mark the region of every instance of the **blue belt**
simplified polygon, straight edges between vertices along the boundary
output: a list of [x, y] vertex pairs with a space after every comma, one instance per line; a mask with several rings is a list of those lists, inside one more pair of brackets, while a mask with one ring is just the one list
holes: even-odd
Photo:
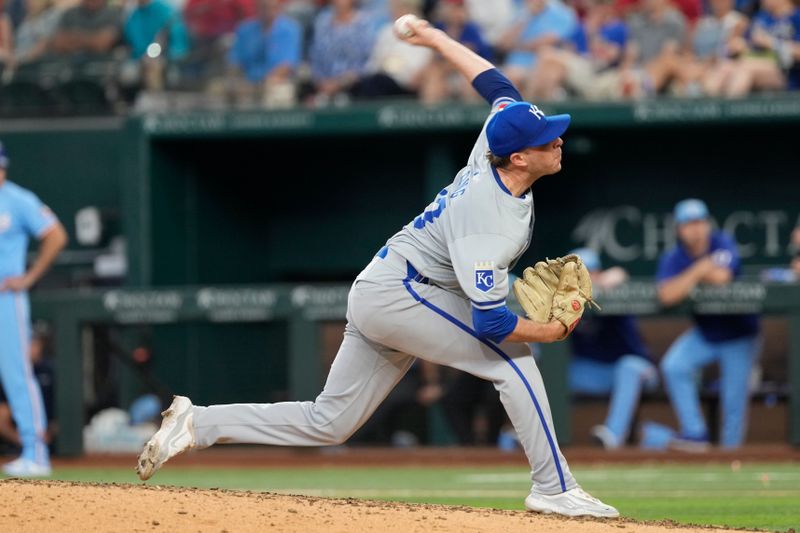
[[[422, 276], [417, 270], [410, 262], [406, 261], [407, 267], [407, 279], [418, 283], [425, 284], [431, 284], [429, 278]], [[387, 256], [389, 250], [388, 246], [383, 246], [375, 256], [383, 259]]]
[[430, 284], [429, 278], [422, 276], [411, 263], [407, 261], [407, 273], [408, 279], [422, 284]]

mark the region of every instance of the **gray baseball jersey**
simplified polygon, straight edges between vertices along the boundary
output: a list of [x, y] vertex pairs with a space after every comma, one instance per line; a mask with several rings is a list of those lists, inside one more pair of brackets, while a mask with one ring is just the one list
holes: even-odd
[[408, 260], [418, 272], [441, 287], [464, 295], [479, 309], [489, 309], [503, 305], [509, 292], [508, 273], [530, 244], [534, 220], [532, 195], [529, 191], [521, 197], [513, 197], [502, 183], [496, 171], [487, 160], [486, 125], [495, 112], [514, 100], [504, 98], [496, 101], [465, 166], [457, 175], [452, 184], [442, 190], [424, 212], [403, 228], [388, 241], [387, 245]]
[[[530, 191], [519, 199], [510, 195], [485, 157], [487, 145], [485, 125], [465, 167], [422, 214], [388, 240], [386, 245], [357, 277], [350, 291], [344, 339], [330, 369], [323, 391], [313, 402], [195, 406], [191, 415], [196, 446], [200, 448], [219, 443], [254, 443], [270, 445], [309, 446], [340, 444], [346, 441], [372, 414], [418, 357], [470, 373], [493, 383], [530, 462], [535, 491], [545, 494], [558, 494], [578, 486], [558, 446], [543, 381], [527, 344], [504, 342], [498, 344], [481, 337], [473, 327], [472, 308], [490, 309], [503, 305], [508, 294], [508, 270], [529, 245], [533, 221], [533, 202]], [[513, 100], [506, 98], [493, 103], [491, 114]]]

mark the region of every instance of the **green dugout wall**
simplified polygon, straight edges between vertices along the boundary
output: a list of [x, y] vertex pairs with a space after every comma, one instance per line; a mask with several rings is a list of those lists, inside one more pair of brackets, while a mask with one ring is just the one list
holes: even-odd
[[118, 210], [121, 202], [120, 171], [122, 164], [121, 158], [124, 148], [124, 121], [120, 119], [10, 120], [0, 120], [0, 140], [4, 145], [10, 159], [9, 178], [34, 191], [59, 214], [68, 230], [74, 234], [73, 214], [79, 209], [90, 204], [105, 208]]
[[[54, 210], [71, 235], [75, 236], [75, 213], [85, 206], [94, 206], [100, 209], [114, 226], [111, 231], [121, 231], [121, 183], [122, 154], [125, 149], [124, 120], [116, 118], [90, 119], [34, 120], [0, 120], [0, 139], [9, 155], [11, 163], [8, 173], [8, 178], [33, 191]], [[74, 262], [76, 253], [88, 250], [78, 245], [73, 237], [69, 245], [73, 257], [69, 262]]]
[[[255, 113], [213, 113], [149, 116], [131, 120], [127, 127], [125, 198], [126, 226], [132, 245], [130, 284], [137, 285], [325, 280], [344, 281], [351, 278], [390, 235], [418, 214], [464, 163], [487, 112], [485, 106], [428, 109], [404, 103], [344, 110]], [[652, 275], [659, 252], [673, 240], [670, 209], [680, 199], [693, 195], [707, 200], [719, 226], [733, 232], [741, 244], [746, 265], [784, 264], [789, 260], [788, 235], [800, 218], [800, 183], [797, 179], [796, 133], [800, 118], [800, 99], [771, 99], [728, 102], [684, 101], [611, 106], [577, 105], [547, 108], [548, 112], [570, 112], [574, 122], [566, 138], [563, 172], [535, 184], [536, 220], [534, 243], [523, 262], [564, 253], [573, 246], [588, 244], [600, 249], [605, 260], [623, 265], [636, 275]]]

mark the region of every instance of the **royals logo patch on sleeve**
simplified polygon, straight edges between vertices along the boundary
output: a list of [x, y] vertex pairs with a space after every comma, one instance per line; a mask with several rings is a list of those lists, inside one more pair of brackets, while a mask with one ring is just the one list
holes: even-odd
[[494, 262], [479, 262], [475, 264], [475, 285], [477, 289], [483, 292], [489, 292], [494, 286]]

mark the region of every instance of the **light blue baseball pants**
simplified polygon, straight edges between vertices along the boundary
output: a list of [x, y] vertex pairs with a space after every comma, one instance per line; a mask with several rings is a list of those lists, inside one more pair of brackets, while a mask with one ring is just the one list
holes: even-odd
[[0, 379], [11, 409], [20, 437], [23, 449], [22, 456], [43, 465], [49, 465], [49, 453], [44, 439], [47, 423], [40, 387], [33, 373], [28, 353], [30, 338], [30, 312], [27, 294], [18, 292], [0, 291]]
[[723, 342], [708, 342], [697, 328], [692, 328], [676, 339], [663, 358], [660, 365], [666, 388], [680, 425], [681, 435], [694, 438], [703, 438], [709, 434], [699, 400], [699, 376], [702, 368], [715, 362], [720, 362], [720, 403], [721, 413], [720, 446], [728, 448], [738, 447], [743, 443], [746, 433], [748, 408], [750, 396], [749, 381], [751, 371], [760, 351], [761, 341], [759, 336], [750, 336]]
[[610, 395], [609, 410], [604, 424], [618, 439], [621, 444], [626, 441], [631, 429], [632, 420], [639, 402], [642, 390], [649, 391], [655, 390], [659, 383], [658, 372], [654, 364], [645, 358], [635, 355], [626, 355], [613, 362], [604, 362], [586, 358], [574, 357], [570, 362], [569, 375], [570, 391], [592, 395]]

